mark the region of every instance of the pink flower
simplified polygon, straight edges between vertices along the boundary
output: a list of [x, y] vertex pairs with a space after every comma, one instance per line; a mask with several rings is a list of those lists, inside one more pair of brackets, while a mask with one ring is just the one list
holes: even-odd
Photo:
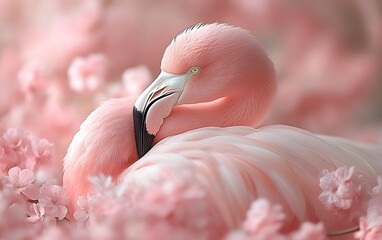
[[15, 151], [20, 151], [25, 152], [26, 148], [27, 141], [26, 140], [27, 135], [26, 134], [23, 129], [17, 128], [10, 128], [6, 130], [6, 131], [3, 135], [4, 143], [8, 145], [12, 149]]
[[29, 212], [27, 219], [27, 221], [33, 223], [37, 222], [42, 219], [45, 215], [45, 210], [43, 205], [39, 203], [32, 203], [34, 204], [30, 205]]
[[68, 70], [69, 81], [69, 85], [72, 90], [76, 92], [94, 92], [98, 90], [103, 83], [105, 79], [106, 65], [106, 61], [104, 56], [100, 54], [92, 54], [85, 58], [78, 57], [74, 59]]
[[375, 198], [371, 199], [369, 202], [366, 216], [360, 217], [360, 231], [356, 232], [353, 236], [362, 240], [377, 240], [382, 239], [382, 193], [381, 189], [382, 177], [378, 177], [378, 185], [372, 190], [376, 194]]
[[75, 212], [74, 213], [74, 218], [78, 224], [84, 226], [86, 223], [89, 217], [90, 200], [88, 196], [88, 198], [83, 197], [85, 196], [80, 196], [77, 202], [77, 208]]
[[[95, 231], [100, 232], [95, 235], [100, 238], [125, 239], [134, 239], [138, 236], [142, 239], [218, 239], [212, 237], [213, 228], [210, 221], [205, 197], [205, 193], [201, 187], [193, 184], [186, 184], [170, 181], [167, 181], [137, 189], [133, 189], [127, 188], [124, 195], [116, 194], [112, 195], [104, 191], [92, 196], [89, 220], [85, 228], [94, 234]], [[118, 190], [117, 186], [112, 188]]]
[[265, 199], [259, 199], [253, 202], [247, 214], [247, 217], [242, 228], [246, 231], [253, 234], [261, 232], [277, 232], [282, 226], [282, 222], [285, 218], [285, 214], [282, 211], [282, 207], [279, 205], [271, 205], [269, 201]]
[[0, 239], [27, 239], [27, 237], [21, 237], [33, 233], [34, 229], [32, 225], [31, 227], [25, 220], [25, 210], [26, 208], [25, 203], [25, 199], [21, 197], [21, 195], [14, 192], [3, 189], [3, 191], [0, 191]]
[[16, 191], [20, 193], [28, 189], [31, 185], [34, 180], [34, 174], [32, 170], [28, 169], [24, 169], [22, 170], [18, 167], [12, 167], [8, 172], [8, 176], [4, 178], [4, 185], [12, 188]]
[[323, 240], [327, 239], [326, 233], [324, 227], [323, 223], [318, 223], [316, 224], [308, 222], [304, 222], [300, 227], [300, 229], [292, 234], [291, 236], [291, 240], [307, 240], [311, 239], [318, 240]]
[[141, 65], [136, 67], [127, 69], [124, 72], [122, 76], [122, 80], [123, 84], [126, 94], [126, 96], [137, 96], [142, 93], [145, 88], [149, 85], [152, 80], [153, 79], [149, 70], [147, 66], [143, 65]]
[[174, 212], [177, 202], [181, 196], [182, 191], [179, 191], [178, 186], [172, 183], [166, 182], [160, 187], [145, 192], [143, 200], [144, 204], [143, 206], [146, 211], [160, 218], [165, 218]]
[[38, 198], [39, 203], [41, 203], [44, 207], [46, 211], [46, 214], [53, 217], [57, 217], [60, 221], [61, 220], [66, 216], [67, 212], [68, 211], [66, 206], [67, 206], [69, 200], [66, 194], [66, 189], [61, 186], [57, 185], [47, 184], [46, 182], [40, 189], [40, 194]]
[[364, 190], [365, 188], [362, 174], [355, 172], [355, 167], [341, 167], [332, 172], [327, 171], [329, 170], [324, 170], [320, 179], [320, 186], [323, 191], [319, 196], [320, 201], [324, 204], [327, 209], [335, 211], [339, 214], [347, 212], [349, 214], [356, 216], [357, 212], [362, 211], [362, 206], [364, 198]]
[[107, 189], [112, 187], [113, 185], [112, 177], [110, 176], [106, 176], [102, 174], [98, 175], [100, 176], [92, 176], [88, 177], [89, 181], [101, 192]]
[[46, 214], [46, 212], [45, 208], [42, 204], [38, 203], [34, 203], [30, 205], [28, 211], [27, 210], [28, 217], [26, 218], [27, 222], [33, 223], [42, 222], [47, 225], [55, 225], [56, 223], [56, 219], [53, 217]]
[[354, 237], [361, 240], [378, 240], [382, 239], [382, 215], [378, 216], [380, 217], [373, 219], [368, 218], [370, 217], [361, 217], [360, 220], [360, 230], [354, 234]]
[[1, 157], [0, 166], [1, 170], [4, 172], [8, 171], [11, 167], [17, 166], [21, 168], [27, 168], [33, 170], [36, 164], [36, 160], [39, 160], [39, 163], [43, 163], [51, 159], [52, 153], [53, 145], [45, 139], [39, 139], [34, 136], [30, 133], [19, 128], [9, 128], [2, 134], [2, 138], [0, 138], [0, 153]]
[[40, 162], [46, 162], [50, 160], [52, 156], [53, 146], [53, 144], [52, 144], [45, 139], [35, 139], [35, 140], [31, 142], [31, 145], [32, 151], [36, 159]]
[[272, 205], [268, 200], [264, 199], [259, 199], [254, 201], [251, 206], [247, 213], [247, 217], [241, 229], [237, 230], [230, 233], [225, 237], [225, 240], [248, 240], [252, 239], [263, 240], [285, 240], [289, 239], [287, 236], [279, 232], [283, 224], [283, 220], [285, 219], [285, 215], [282, 211], [281, 205]]
[[114, 184], [113, 180], [111, 176], [106, 176], [102, 174], [98, 175], [100, 176], [94, 176], [88, 177], [89, 182], [94, 186], [96, 192], [99, 194], [106, 196], [119, 196], [124, 193], [124, 189], [125, 189], [123, 184], [119, 184], [119, 185]]
[[208, 222], [206, 213], [207, 211], [207, 206], [205, 201], [206, 193], [202, 187], [196, 184], [190, 184], [180, 180], [179, 182], [171, 181], [162, 182], [160, 186], [153, 186], [149, 189], [146, 189], [137, 203], [140, 207], [147, 215], [156, 219], [165, 219], [175, 225], [182, 225], [194, 229], [201, 229], [208, 228]]
[[32, 185], [22, 192], [25, 196], [31, 200], [37, 200], [39, 195], [39, 190], [37, 186], [36, 188], [36, 186], [32, 184]]
[[45, 82], [45, 78], [46, 76], [44, 67], [40, 63], [36, 62], [27, 62], [29, 63], [25, 64], [18, 74], [18, 79], [21, 89], [22, 92], [28, 94], [34, 93], [43, 87]]

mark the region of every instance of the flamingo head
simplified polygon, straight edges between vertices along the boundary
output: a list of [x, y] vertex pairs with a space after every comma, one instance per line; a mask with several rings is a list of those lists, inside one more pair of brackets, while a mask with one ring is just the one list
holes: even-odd
[[[215, 24], [198, 24], [183, 31], [174, 38], [165, 50], [161, 64], [161, 72], [148, 88], [136, 100], [133, 111], [136, 143], [139, 157], [143, 156], [152, 146], [155, 136], [175, 105], [204, 103], [227, 97], [240, 97], [244, 91], [250, 90], [249, 86], [258, 86], [263, 93], [262, 96], [272, 96], [275, 89], [273, 65], [250, 31], [224, 24], [213, 23]], [[263, 102], [269, 101], [262, 99]]]

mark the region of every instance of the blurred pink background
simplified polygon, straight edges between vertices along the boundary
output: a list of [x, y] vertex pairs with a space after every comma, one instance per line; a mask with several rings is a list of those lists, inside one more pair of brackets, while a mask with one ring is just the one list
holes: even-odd
[[160, 58], [169, 41], [180, 31], [199, 22], [223, 22], [248, 29], [254, 33], [270, 55], [277, 68], [279, 87], [271, 112], [264, 124], [284, 124], [296, 126], [318, 133], [342, 136], [374, 143], [382, 143], [382, 69], [382, 0], [227, 0], [223, 1], [217, 0], [91, 0], [87, 1], [61, 0], [0, 0], [0, 129], [19, 127], [29, 131], [38, 137], [48, 139], [55, 147], [58, 174], [68, 145], [83, 119], [102, 101], [114, 97], [137, 96], [160, 71]]

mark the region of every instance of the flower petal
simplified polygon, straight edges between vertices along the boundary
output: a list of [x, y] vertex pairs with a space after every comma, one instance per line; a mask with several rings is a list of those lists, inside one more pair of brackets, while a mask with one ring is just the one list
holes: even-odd
[[34, 181], [35, 177], [33, 171], [29, 169], [23, 169], [20, 173], [20, 183], [21, 181], [23, 185], [29, 185]]
[[60, 220], [64, 219], [68, 211], [67, 207], [59, 205], [55, 206], [57, 207], [57, 216], [59, 220]]
[[23, 190], [22, 193], [31, 200], [37, 200], [39, 195], [39, 189], [34, 185], [30, 185], [27, 189]]
[[8, 175], [13, 181], [19, 180], [18, 179], [20, 178], [21, 170], [19, 167], [14, 167], [10, 169], [9, 168]]

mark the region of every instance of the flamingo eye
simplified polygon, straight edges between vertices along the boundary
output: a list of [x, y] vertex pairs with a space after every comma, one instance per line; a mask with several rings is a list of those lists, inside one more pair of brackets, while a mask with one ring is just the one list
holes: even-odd
[[194, 67], [193, 67], [188, 71], [193, 75], [195, 75], [200, 73], [201, 72], [201, 68], [196, 66]]

